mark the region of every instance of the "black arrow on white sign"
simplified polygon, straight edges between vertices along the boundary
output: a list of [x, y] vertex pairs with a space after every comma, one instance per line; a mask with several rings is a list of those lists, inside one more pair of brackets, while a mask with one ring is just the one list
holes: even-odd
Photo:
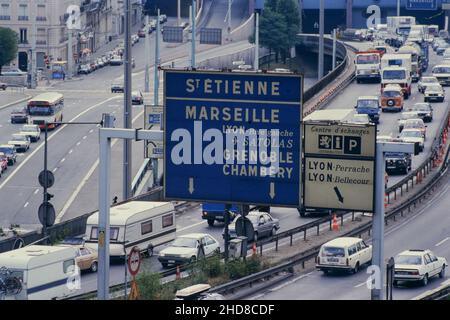
[[340, 191], [337, 186], [335, 188], [334, 186], [334, 190], [338, 198], [339, 202], [343, 203], [344, 201], [344, 199]]

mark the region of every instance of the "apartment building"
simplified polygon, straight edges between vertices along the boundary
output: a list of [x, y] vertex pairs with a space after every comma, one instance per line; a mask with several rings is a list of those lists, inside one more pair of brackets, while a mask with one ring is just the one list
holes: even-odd
[[[31, 56], [31, 50], [36, 39], [36, 62], [37, 68], [45, 68], [45, 58], [46, 54], [54, 61], [68, 61], [68, 46], [71, 45], [75, 63], [82, 52], [94, 52], [100, 47], [111, 40], [114, 34], [113, 23], [113, 9], [118, 7], [119, 0], [0, 0], [0, 27], [8, 27], [16, 31], [18, 35], [18, 57], [12, 64], [27, 72]], [[66, 23], [69, 17], [68, 9], [72, 4], [81, 8], [78, 15], [80, 20], [79, 29], [72, 31], [72, 43], [68, 44], [69, 32]], [[71, 19], [76, 19], [72, 14]]]

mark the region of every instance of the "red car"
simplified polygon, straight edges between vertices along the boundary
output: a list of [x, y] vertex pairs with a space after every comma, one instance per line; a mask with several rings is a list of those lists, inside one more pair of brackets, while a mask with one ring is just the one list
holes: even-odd
[[4, 153], [0, 153], [0, 176], [6, 169], [7, 171], [8, 165], [8, 159], [6, 155]]

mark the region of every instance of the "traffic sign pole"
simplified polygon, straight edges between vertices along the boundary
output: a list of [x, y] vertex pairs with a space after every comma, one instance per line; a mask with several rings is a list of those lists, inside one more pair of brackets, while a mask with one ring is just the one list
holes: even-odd
[[[384, 151], [381, 144], [377, 144], [376, 157], [376, 168], [375, 191], [375, 212], [373, 216], [373, 221], [372, 225], [373, 233], [373, 256], [372, 263], [380, 268], [378, 273], [380, 278], [375, 282], [382, 286], [384, 273], [383, 270], [384, 265], [383, 261], [384, 253], [384, 218], [385, 214], [384, 205], [384, 183], [385, 161]], [[371, 290], [371, 300], [383, 300], [383, 291], [381, 287], [373, 286]]]
[[385, 163], [385, 152], [397, 152], [410, 153], [414, 154], [414, 144], [408, 143], [385, 143], [377, 143], [376, 150], [376, 158], [375, 201], [375, 212], [373, 216], [372, 228], [373, 232], [372, 240], [372, 264], [378, 267], [378, 277], [371, 289], [371, 300], [382, 300], [383, 298], [384, 271], [385, 267], [384, 258], [384, 234], [385, 216], [384, 199], [385, 187], [384, 183]]

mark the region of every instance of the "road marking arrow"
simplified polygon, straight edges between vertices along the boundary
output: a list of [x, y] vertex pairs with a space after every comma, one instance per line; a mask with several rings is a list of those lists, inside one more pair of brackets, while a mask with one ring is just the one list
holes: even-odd
[[339, 187], [334, 187], [334, 190], [338, 198], [339, 202], [343, 203], [344, 201], [344, 199], [339, 189], [337, 188]]
[[194, 178], [189, 178], [189, 189], [188, 189], [190, 194], [192, 194], [194, 191]]
[[271, 182], [270, 185], [270, 189], [269, 196], [272, 198], [270, 199], [274, 199], [275, 195], [275, 186], [274, 182]]

